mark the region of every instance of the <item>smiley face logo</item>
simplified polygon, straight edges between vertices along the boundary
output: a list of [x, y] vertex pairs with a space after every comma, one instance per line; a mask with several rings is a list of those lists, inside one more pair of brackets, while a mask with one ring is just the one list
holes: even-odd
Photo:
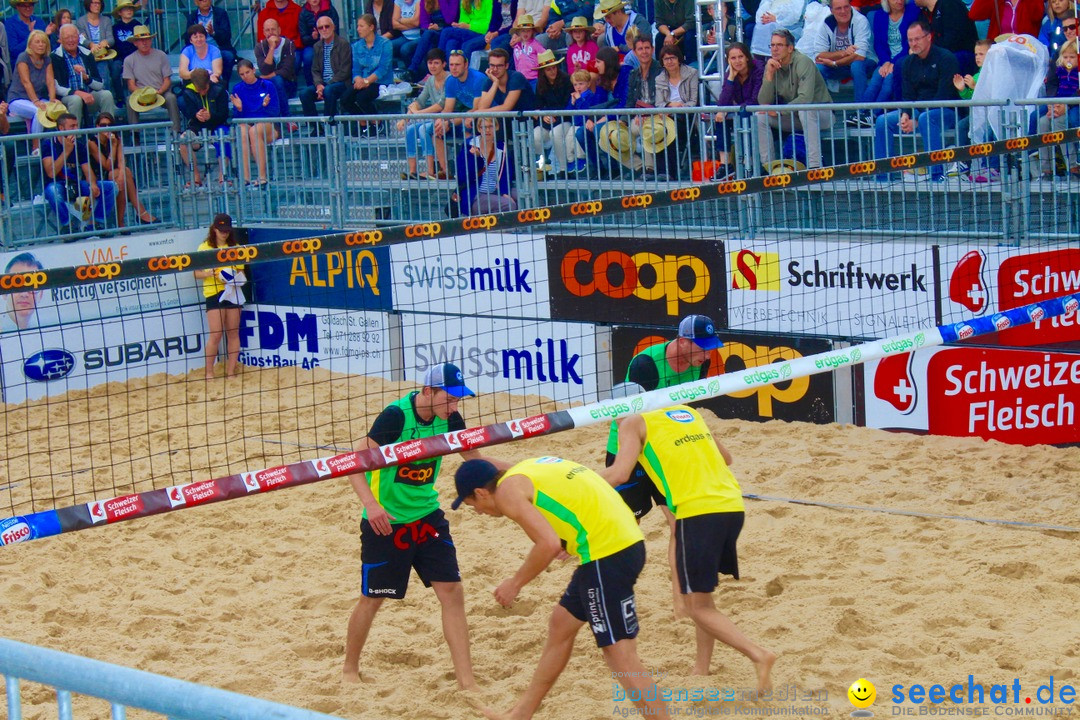
[[865, 710], [875, 702], [876, 698], [876, 690], [873, 684], [861, 677], [848, 688], [848, 698], [852, 705], [859, 710], [851, 714], [859, 717], [872, 716], [873, 713]]

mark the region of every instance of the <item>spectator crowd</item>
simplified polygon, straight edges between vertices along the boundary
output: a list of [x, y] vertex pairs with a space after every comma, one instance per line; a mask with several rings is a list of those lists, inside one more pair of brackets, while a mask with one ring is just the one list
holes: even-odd
[[[949, 131], [959, 144], [973, 140], [965, 112], [946, 107], [912, 111], [905, 103], [970, 99], [984, 76], [982, 64], [995, 42], [1041, 43], [1050, 59], [1042, 94], [1061, 99], [1077, 97], [1077, 21], [1072, 0], [896, 0], [746, 0], [743, 17], [729, 17], [735, 4], [725, 3], [722, 18], [689, 0], [512, 0], [505, 12], [500, 0], [367, 0], [361, 16], [345, 19], [329, 0], [267, 0], [256, 8], [254, 53], [243, 59], [234, 47], [231, 15], [212, 0], [193, 0], [175, 70], [135, 0], [82, 0], [81, 7], [40, 18], [35, 0], [9, 0], [12, 11], [0, 26], [0, 130], [10, 133], [10, 121], [22, 119], [30, 132], [112, 126], [122, 106], [131, 125], [162, 107], [178, 136], [191, 189], [215, 182], [203, 176], [194, 157], [210, 142], [219, 160], [216, 182], [228, 183], [230, 118], [243, 118], [241, 179], [253, 189], [267, 186], [267, 146], [298, 127], [289, 121], [291, 99], [298, 99], [303, 116], [327, 118], [307, 126], [308, 134], [323, 135], [338, 115], [378, 116], [380, 98], [408, 90], [407, 117], [396, 124], [404, 137], [408, 167], [401, 179], [457, 180], [454, 211], [469, 214], [517, 207], [513, 176], [515, 148], [504, 121], [476, 122], [440, 116], [471, 111], [539, 111], [528, 144], [540, 176], [615, 175], [627, 169], [645, 178], [688, 177], [698, 133], [709, 131], [717, 138], [719, 175], [730, 173], [738, 117], [757, 126], [758, 158], [765, 173], [822, 165], [822, 133], [840, 123], [872, 133], [875, 157], [896, 154], [898, 137], [919, 136], [926, 150], [941, 148]], [[32, 144], [55, 187], [44, 195], [64, 224], [76, 205], [66, 200], [90, 197], [91, 210], [110, 203], [113, 215], [123, 218], [122, 203], [144, 222], [153, 217], [142, 206], [115, 139], [105, 148], [81, 138]], [[697, 45], [733, 36], [741, 24], [746, 42], [724, 41], [724, 81], [705, 86], [699, 77]], [[790, 106], [767, 113], [622, 113], [618, 110], [701, 107], [710, 104]], [[1030, 118], [1030, 131], [1076, 126], [1078, 106], [1058, 102]], [[840, 93], [859, 103], [892, 103], [897, 109], [840, 114], [825, 107]], [[392, 132], [392, 125], [373, 119], [349, 126], [367, 138]], [[1039, 167], [1046, 175], [1080, 170], [1074, 158], [1066, 157], [1064, 169], [1045, 153]], [[991, 182], [996, 174], [987, 167], [976, 178]], [[942, 178], [938, 166], [928, 180]]]

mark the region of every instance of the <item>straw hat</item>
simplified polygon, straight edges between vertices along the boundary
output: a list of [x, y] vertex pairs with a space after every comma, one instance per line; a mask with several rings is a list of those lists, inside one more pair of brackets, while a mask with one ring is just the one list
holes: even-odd
[[514, 32], [522, 29], [535, 29], [535, 21], [531, 14], [524, 14], [515, 23], [512, 29]]
[[94, 58], [98, 62], [110, 60], [117, 57], [117, 52], [115, 49], [107, 47], [100, 47], [92, 53]]
[[771, 161], [764, 166], [766, 171], [769, 175], [782, 175], [802, 171], [806, 169], [805, 165], [800, 161], [788, 158]]
[[625, 5], [625, 0], [600, 0], [598, 6], [598, 10], [600, 14], [605, 16], [611, 13], [624, 9]]
[[66, 106], [61, 102], [57, 100], [48, 102], [45, 107], [38, 110], [37, 115], [37, 119], [44, 128], [51, 129], [56, 128], [59, 117], [68, 112]]
[[131, 0], [118, 0], [112, 12], [114, 16], [118, 15], [120, 10], [126, 7], [128, 7], [134, 10], [141, 8], [141, 2], [134, 2]]
[[22, 4], [36, 4], [37, 0], [9, 0], [9, 5], [13, 7]]
[[542, 69], [559, 64], [562, 60], [562, 58], [556, 58], [554, 52], [551, 50], [545, 50], [537, 56], [538, 63], [537, 70]]
[[667, 115], [661, 115], [642, 118], [641, 137], [643, 150], [647, 153], [654, 154], [663, 150], [676, 139], [677, 131], [674, 119]]
[[609, 121], [602, 126], [599, 133], [598, 144], [601, 149], [624, 165], [628, 165], [633, 160], [633, 142], [628, 125], [622, 121]]
[[569, 31], [580, 30], [591, 31], [591, 26], [588, 21], [584, 16], [576, 16], [571, 21], [567, 29]]
[[165, 98], [158, 93], [157, 90], [151, 87], [142, 87], [131, 94], [128, 101], [129, 107], [137, 113], [143, 113], [158, 108], [165, 104]]
[[147, 26], [143, 25], [137, 25], [132, 30], [132, 36], [128, 39], [132, 41], [140, 39], [148, 39], [156, 37], [156, 34], [151, 32]]

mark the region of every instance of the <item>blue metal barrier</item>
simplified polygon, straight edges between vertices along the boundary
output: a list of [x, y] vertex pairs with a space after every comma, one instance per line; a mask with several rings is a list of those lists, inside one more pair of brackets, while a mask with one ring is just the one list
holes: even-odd
[[73, 717], [71, 695], [75, 693], [105, 700], [111, 704], [111, 717], [115, 720], [125, 718], [127, 707], [146, 710], [179, 720], [332, 720], [332, 716], [108, 663], [6, 639], [0, 638], [0, 674], [5, 675], [6, 703], [9, 720], [22, 720], [19, 680], [23, 679], [56, 687], [59, 720], [69, 720]]

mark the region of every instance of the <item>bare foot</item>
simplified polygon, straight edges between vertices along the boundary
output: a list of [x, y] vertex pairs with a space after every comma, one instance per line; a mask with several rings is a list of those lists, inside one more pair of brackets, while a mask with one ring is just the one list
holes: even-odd
[[777, 655], [765, 649], [761, 658], [757, 660], [753, 661], [757, 678], [757, 691], [759, 696], [771, 692], [772, 688], [771, 673], [771, 669], [777, 658]]
[[343, 670], [342, 675], [342, 682], [350, 684], [357, 684], [361, 683], [361, 678], [358, 670]]
[[478, 708], [484, 716], [490, 720], [510, 720], [513, 716], [509, 713], [499, 713], [487, 707]]
[[207, 380], [213, 380], [215, 376], [212, 372], [210, 372], [204, 374], [204, 379]]
[[706, 666], [702, 668], [695, 664], [690, 674], [693, 676], [710, 676], [710, 668]]

